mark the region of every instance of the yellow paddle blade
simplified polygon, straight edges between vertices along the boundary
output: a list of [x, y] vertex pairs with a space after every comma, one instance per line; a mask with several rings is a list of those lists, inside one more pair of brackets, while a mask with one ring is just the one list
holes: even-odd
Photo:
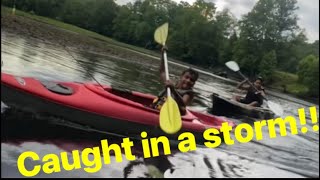
[[165, 45], [166, 39], [167, 41], [168, 29], [168, 24], [167, 22], [157, 28], [154, 34], [154, 38], [156, 42], [162, 45]]
[[163, 131], [169, 134], [173, 134], [178, 132], [181, 129], [182, 125], [181, 117], [180, 113], [179, 108], [175, 100], [170, 96], [168, 96], [166, 101], [162, 107], [160, 111], [160, 126]]

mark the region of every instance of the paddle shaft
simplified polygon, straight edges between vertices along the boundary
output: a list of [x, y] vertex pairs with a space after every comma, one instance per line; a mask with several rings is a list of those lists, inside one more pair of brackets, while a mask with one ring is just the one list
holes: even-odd
[[[169, 75], [168, 64], [166, 51], [164, 50], [163, 54], [164, 58], [165, 75], [167, 81], [168, 79], [169, 81]], [[167, 91], [167, 95], [168, 97], [171, 96], [171, 90], [168, 86]]]

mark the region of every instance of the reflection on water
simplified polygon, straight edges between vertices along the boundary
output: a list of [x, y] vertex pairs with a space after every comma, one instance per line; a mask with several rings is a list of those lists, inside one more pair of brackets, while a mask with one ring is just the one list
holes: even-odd
[[[96, 79], [99, 83], [104, 84], [110, 85], [116, 87], [125, 88], [141, 92], [148, 93], [156, 94], [160, 91], [162, 87], [159, 81], [159, 78], [156, 73], [152, 70], [148, 69], [148, 65], [144, 66], [139, 65], [129, 61], [120, 60], [110, 57], [104, 55], [94, 54], [86, 52], [79, 52], [75, 58], [74, 54], [73, 56], [76, 60], [79, 67], [84, 70], [84, 79]], [[147, 89], [145, 87], [151, 87]], [[97, 76], [99, 78], [94, 78]]]
[[[36, 177], [180, 177], [309, 177], [319, 177], [319, 132], [309, 132], [303, 135], [290, 135], [273, 139], [268, 138], [268, 129], [263, 129], [263, 140], [259, 141], [254, 140], [245, 144], [241, 144], [235, 141], [234, 145], [222, 145], [214, 150], [199, 145], [196, 151], [181, 154], [178, 150], [173, 150], [171, 155], [154, 158], [142, 159], [143, 152], [138, 140], [134, 142], [133, 152], [137, 157], [135, 161], [127, 161], [124, 155], [121, 163], [115, 162], [114, 156], [111, 156], [113, 164], [103, 166], [99, 172], [91, 174], [86, 172], [82, 169], [71, 171], [65, 171], [49, 175], [42, 172]], [[1, 56], [4, 63], [1, 71], [23, 76], [32, 76], [40, 79], [68, 81], [95, 81], [94, 78], [100, 83], [128, 89], [146, 93], [156, 94], [162, 90], [158, 74], [158, 61], [139, 63], [119, 59], [107, 54], [98, 54], [87, 52], [80, 52], [74, 47], [63, 47], [58, 45], [45, 43], [13, 34], [2, 32], [1, 45]], [[2, 148], [1, 152], [2, 160], [2, 177], [22, 177], [17, 168], [17, 159], [20, 154], [28, 150], [36, 152], [41, 156], [52, 153], [57, 154], [64, 151], [81, 150], [85, 148], [98, 146], [101, 139], [107, 139], [112, 143], [121, 144], [122, 138], [93, 131], [86, 131], [80, 128], [73, 128], [59, 125], [54, 119], [46, 118], [40, 118], [35, 115], [10, 108], [5, 110], [5, 105], [1, 103], [1, 130]], [[212, 92], [218, 93], [222, 96], [229, 97], [234, 89], [233, 85], [200, 73], [200, 77], [195, 86], [196, 96], [193, 107], [205, 109], [211, 106], [210, 96]], [[282, 105], [285, 110], [285, 115], [292, 115], [298, 118], [297, 109], [306, 106], [270, 96], [270, 100]], [[250, 117], [228, 117], [238, 124], [244, 122], [252, 124], [255, 120]], [[169, 70], [172, 76], [179, 76], [183, 68], [171, 65]], [[313, 125], [309, 120], [306, 126], [310, 129]], [[28, 166], [34, 165], [34, 161], [28, 161]], [[231, 138], [235, 139], [233, 133]]]

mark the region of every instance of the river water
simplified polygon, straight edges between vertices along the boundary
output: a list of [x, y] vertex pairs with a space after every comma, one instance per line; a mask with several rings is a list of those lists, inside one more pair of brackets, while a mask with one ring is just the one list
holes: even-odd
[[[123, 154], [123, 161], [119, 163], [114, 161], [114, 156], [110, 157], [113, 163], [108, 165], [103, 164], [101, 170], [95, 173], [88, 173], [82, 168], [77, 170], [67, 171], [62, 169], [60, 173], [47, 174], [41, 171], [36, 177], [162, 177], [276, 177], [319, 177], [319, 133], [311, 130], [313, 125], [308, 116], [308, 108], [315, 105], [301, 100], [292, 101], [269, 95], [270, 100], [280, 104], [285, 110], [284, 116], [291, 115], [298, 119], [298, 108], [305, 108], [307, 113], [307, 121], [308, 133], [304, 134], [291, 135], [289, 130], [287, 136], [270, 139], [267, 135], [267, 129], [263, 129], [264, 139], [259, 141], [253, 140], [244, 144], [236, 142], [232, 145], [223, 144], [216, 148], [197, 147], [196, 151], [185, 153], [174, 151], [171, 155], [145, 159], [139, 157], [134, 161], [128, 161]], [[93, 52], [78, 51], [76, 47], [64, 47], [58, 44], [46, 42], [19, 34], [14, 34], [1, 31], [1, 58], [3, 62], [2, 72], [23, 76], [31, 76], [40, 79], [51, 80], [87, 82], [96, 79], [99, 83], [146, 93], [156, 94], [162, 90], [158, 74], [159, 61], [146, 61], [136, 62], [118, 59], [106, 54], [97, 54]], [[34, 151], [41, 157], [47, 154], [58, 154], [62, 152], [70, 152], [77, 149], [81, 150], [88, 147], [93, 147], [103, 139], [99, 132], [89, 132], [79, 129], [58, 125], [49, 121], [37, 120], [32, 114], [8, 107], [2, 101], [1, 106], [1, 177], [23, 177], [17, 167], [17, 160], [20, 154], [26, 151]], [[200, 75], [194, 89], [198, 94], [191, 108], [195, 108], [204, 112], [211, 105], [210, 94], [214, 92], [230, 98], [234, 89], [234, 85], [210, 75], [207, 71]], [[178, 76], [184, 67], [174, 64], [170, 64], [169, 69], [172, 76]], [[244, 117], [227, 117], [237, 123], [253, 123], [252, 119]], [[121, 143], [120, 139], [115, 136], [108, 135], [107, 139], [115, 143]], [[39, 162], [28, 160], [25, 166], [31, 168]], [[133, 147], [133, 151], [138, 154], [142, 154], [138, 147]], [[305, 103], [298, 104], [299, 101]], [[319, 108], [316, 104], [317, 112]]]

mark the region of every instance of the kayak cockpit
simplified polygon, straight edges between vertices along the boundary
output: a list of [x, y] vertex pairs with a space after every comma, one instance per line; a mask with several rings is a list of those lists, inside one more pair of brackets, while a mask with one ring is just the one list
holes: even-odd
[[143, 105], [147, 107], [151, 105], [155, 97], [155, 96], [144, 94], [132, 91], [125, 89], [121, 89], [113, 87], [106, 87], [108, 88], [104, 88], [104, 90], [118, 97], [124, 98], [134, 102], [136, 102]]
[[[85, 87], [97, 94], [104, 97], [114, 101], [134, 107], [142, 109], [146, 111], [151, 112], [158, 114], [159, 114], [159, 110], [151, 108], [150, 106], [156, 97], [156, 96], [150, 94], [146, 94], [138, 92], [126, 90], [127, 89], [120, 89], [108, 86], [103, 86], [103, 87], [87, 83], [89, 84], [84, 84]], [[188, 111], [186, 115], [182, 116], [183, 121], [184, 120], [191, 121], [198, 118]]]
[[87, 83], [83, 85], [91, 91], [103, 97], [111, 100], [115, 102], [117, 102], [128, 105], [141, 108], [142, 107], [148, 107], [152, 102], [155, 97], [155, 96], [140, 93], [123, 89], [119, 89], [104, 85], [103, 88], [94, 84]]
[[50, 91], [61, 95], [72, 95], [74, 92], [73, 88], [68, 86], [63, 85], [63, 84], [51, 81], [42, 81], [44, 80], [40, 81], [43, 86]]

